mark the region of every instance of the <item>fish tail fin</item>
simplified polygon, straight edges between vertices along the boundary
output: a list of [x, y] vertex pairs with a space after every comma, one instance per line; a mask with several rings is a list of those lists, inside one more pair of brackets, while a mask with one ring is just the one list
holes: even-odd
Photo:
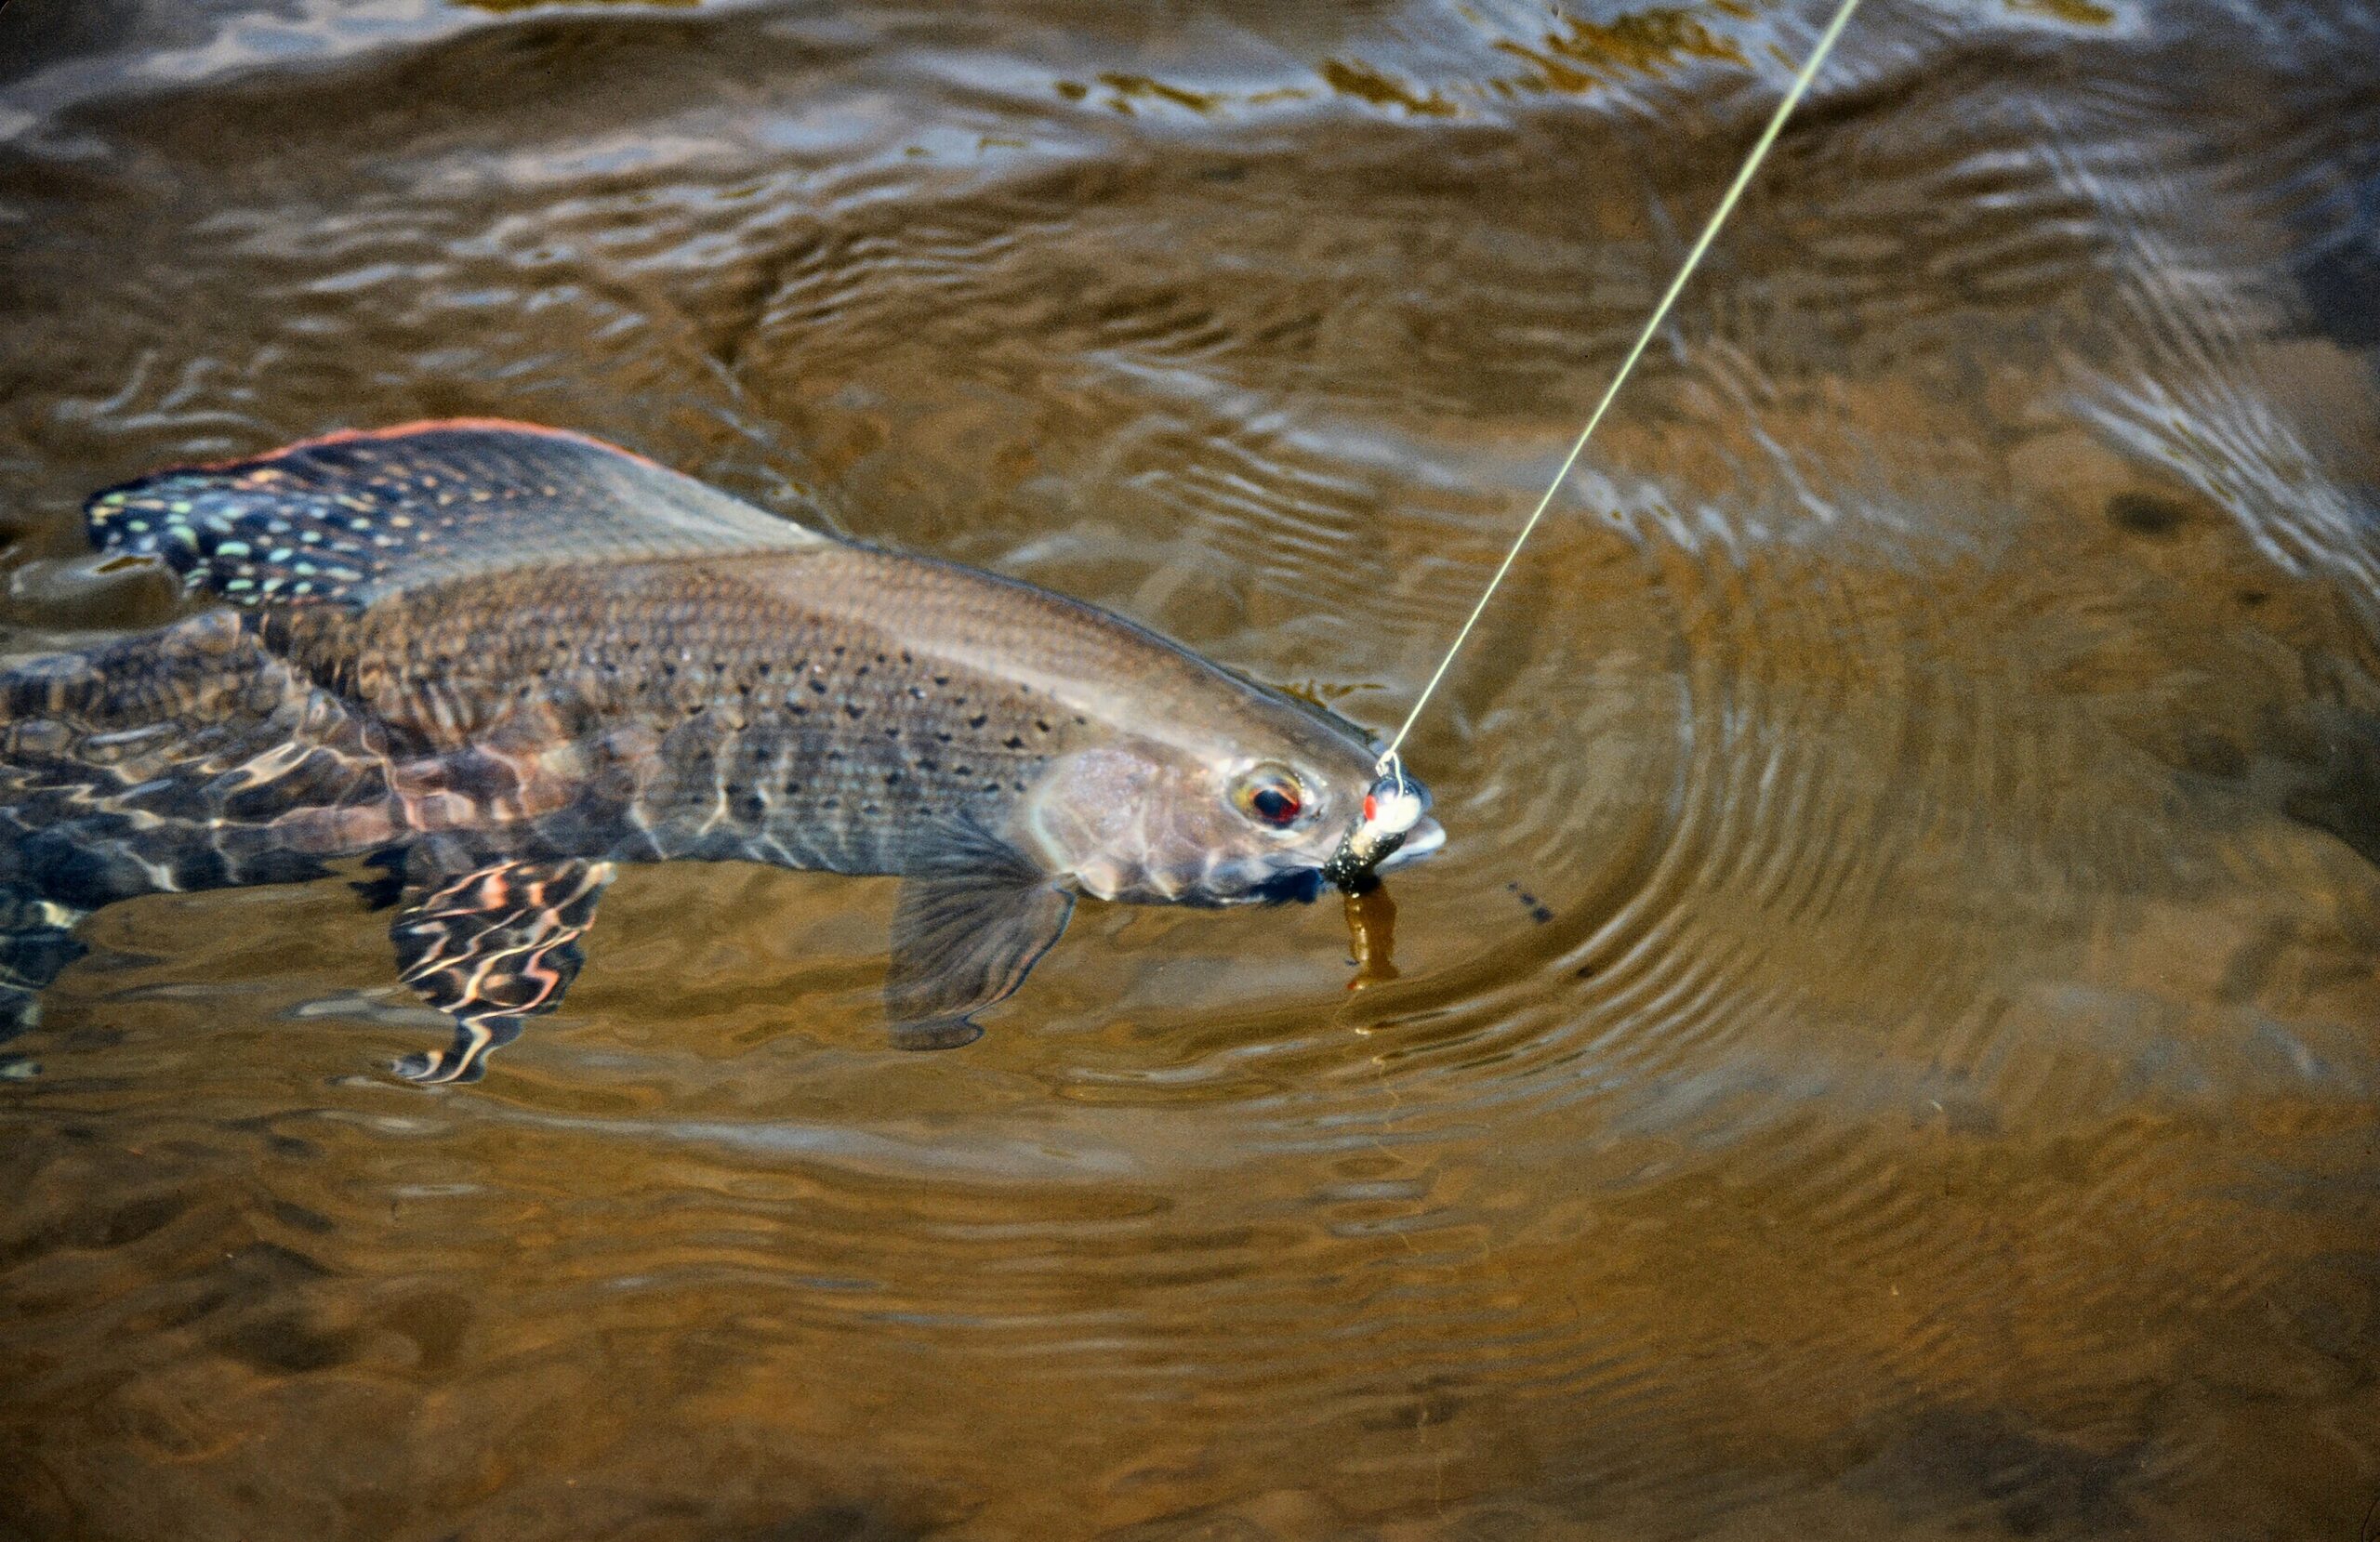
[[339, 700], [269, 651], [237, 617], [220, 611], [88, 651], [33, 660], [0, 674], [0, 889], [85, 911], [139, 894], [308, 878], [322, 873], [321, 856], [340, 853], [321, 838], [324, 825], [298, 826], [306, 816], [355, 811], [359, 845], [380, 844], [364, 826], [388, 804], [387, 758], [371, 732]]

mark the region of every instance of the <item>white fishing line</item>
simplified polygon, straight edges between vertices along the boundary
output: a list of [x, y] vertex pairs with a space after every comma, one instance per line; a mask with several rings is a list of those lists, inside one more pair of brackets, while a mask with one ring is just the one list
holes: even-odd
[[1858, 7], [1859, 0], [1842, 0], [1835, 13], [1643, 327], [1561, 465], [1377, 763], [1376, 774], [1386, 776], [1394, 770], [1400, 789], [1405, 780], [1397, 752], [1463, 646], [1617, 396], [1798, 105]]

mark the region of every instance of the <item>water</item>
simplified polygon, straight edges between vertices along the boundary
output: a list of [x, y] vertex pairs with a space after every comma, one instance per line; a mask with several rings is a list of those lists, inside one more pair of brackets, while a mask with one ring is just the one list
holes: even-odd
[[[1870, 6], [1409, 746], [1452, 841], [1396, 883], [1399, 982], [1354, 993], [1336, 907], [1211, 916], [1091, 907], [979, 1045], [938, 1056], [886, 1052], [876, 1003], [889, 885], [728, 867], [628, 870], [606, 900], [577, 988], [475, 1087], [425, 1094], [378, 1068], [445, 1037], [393, 983], [384, 927], [342, 884], [151, 899], [102, 914], [0, 1087], [0, 1538], [1978, 1537], [2310, 1538], [2369, 1536], [2380, 1487], [2380, 28], [2357, 7], [2081, 0]], [[325, 428], [466, 413], [531, 417], [614, 438], [768, 506], [807, 490], [846, 533], [984, 564], [1104, 603], [1383, 729], [1398, 718], [1822, 20], [1809, 6], [1189, 3], [1157, 7], [21, 0], [0, 18], [0, 483], [11, 531], [5, 648], [29, 654], [170, 614], [160, 582], [80, 554], [81, 494], [161, 463], [248, 453]]]

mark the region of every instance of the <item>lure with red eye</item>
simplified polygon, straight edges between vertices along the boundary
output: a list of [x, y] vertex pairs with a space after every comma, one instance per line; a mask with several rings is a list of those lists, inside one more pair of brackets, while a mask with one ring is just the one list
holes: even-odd
[[1407, 836], [1420, 822], [1427, 805], [1417, 785], [1408, 782], [1400, 768], [1376, 781], [1362, 801], [1362, 817], [1321, 871], [1325, 878], [1352, 897], [1365, 893], [1376, 883], [1375, 869], [1404, 844]]

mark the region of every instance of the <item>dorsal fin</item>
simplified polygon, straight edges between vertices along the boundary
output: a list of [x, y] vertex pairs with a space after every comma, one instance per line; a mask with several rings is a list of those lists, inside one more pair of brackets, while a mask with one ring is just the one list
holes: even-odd
[[358, 606], [428, 581], [522, 566], [693, 554], [781, 550], [827, 539], [616, 446], [568, 431], [496, 420], [463, 419], [330, 435], [251, 459], [160, 472], [94, 494], [84, 510], [90, 537], [103, 550], [158, 557], [182, 575], [186, 586], [236, 604], [342, 602]]

